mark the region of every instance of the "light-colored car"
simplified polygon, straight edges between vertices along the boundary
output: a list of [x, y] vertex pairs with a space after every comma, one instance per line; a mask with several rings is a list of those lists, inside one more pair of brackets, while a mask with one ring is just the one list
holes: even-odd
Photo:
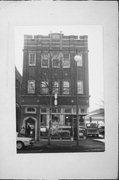
[[20, 150], [24, 148], [25, 147], [33, 145], [34, 141], [32, 138], [26, 137], [22, 135], [19, 133], [17, 133], [16, 141], [17, 149], [18, 150]]

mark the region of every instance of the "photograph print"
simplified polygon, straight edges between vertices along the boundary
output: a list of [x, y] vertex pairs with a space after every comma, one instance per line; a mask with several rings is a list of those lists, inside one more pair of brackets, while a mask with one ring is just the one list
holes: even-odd
[[104, 105], [103, 73], [103, 41], [102, 26], [36, 26], [16, 26], [15, 31], [15, 66], [16, 110], [16, 153], [60, 153], [95, 152], [105, 152], [105, 128]]

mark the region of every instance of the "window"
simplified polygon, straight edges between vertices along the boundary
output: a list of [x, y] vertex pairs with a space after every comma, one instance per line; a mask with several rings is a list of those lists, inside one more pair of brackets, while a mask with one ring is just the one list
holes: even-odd
[[60, 68], [60, 61], [61, 61], [63, 56], [62, 53], [55, 53], [53, 54], [52, 55], [52, 67], [55, 68]]
[[30, 52], [29, 55], [29, 66], [35, 66], [36, 64], [36, 53], [34, 52]]
[[64, 67], [62, 68], [70, 68], [70, 59], [69, 54], [64, 54], [62, 66]]
[[77, 81], [77, 94], [83, 94], [83, 81]]
[[69, 86], [69, 81], [63, 81], [63, 94], [69, 94], [69, 90], [70, 84]]
[[49, 87], [48, 89], [49, 84], [48, 81], [42, 81], [41, 84], [41, 93], [44, 94], [48, 94], [49, 92]]
[[52, 64], [53, 67], [56, 68], [60, 68], [60, 63], [59, 59], [53, 59]]
[[25, 113], [30, 113], [35, 114], [36, 112], [36, 108], [34, 107], [26, 107], [25, 109]]
[[77, 67], [79, 67], [83, 66], [82, 55], [81, 53], [80, 56], [80, 57], [78, 61], [77, 62]]
[[48, 68], [49, 66], [49, 55], [47, 54], [43, 54], [41, 57], [41, 67], [44, 68]]
[[28, 93], [34, 94], [35, 92], [35, 80], [28, 80]]
[[59, 82], [58, 81], [54, 81], [53, 84], [53, 88], [52, 93], [55, 94], [55, 93], [59, 94]]

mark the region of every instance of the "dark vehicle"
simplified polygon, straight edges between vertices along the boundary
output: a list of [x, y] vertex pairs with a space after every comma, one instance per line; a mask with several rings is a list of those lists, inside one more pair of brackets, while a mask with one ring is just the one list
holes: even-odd
[[88, 136], [92, 135], [90, 136], [97, 136], [98, 138], [99, 134], [99, 131], [98, 124], [94, 123], [87, 123], [86, 126], [86, 135]]

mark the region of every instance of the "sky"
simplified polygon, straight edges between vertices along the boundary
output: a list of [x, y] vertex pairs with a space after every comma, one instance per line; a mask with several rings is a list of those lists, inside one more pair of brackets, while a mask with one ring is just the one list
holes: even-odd
[[64, 26], [57, 25], [59, 26], [52, 25], [54, 26], [43, 25], [45, 26], [17, 26], [15, 29], [15, 65], [20, 73], [22, 75], [23, 58], [24, 35], [47, 35], [52, 32], [53, 33], [58, 33], [62, 32], [65, 35], [79, 35], [77, 36], [84, 35], [88, 35], [88, 47], [89, 51], [88, 55], [89, 63], [89, 93], [90, 97], [89, 102], [90, 106], [89, 107], [89, 111], [100, 108], [100, 106], [104, 100], [103, 78], [103, 30], [102, 26], [96, 25], [92, 26], [88, 25], [80, 26], [66, 26], [62, 25]]

